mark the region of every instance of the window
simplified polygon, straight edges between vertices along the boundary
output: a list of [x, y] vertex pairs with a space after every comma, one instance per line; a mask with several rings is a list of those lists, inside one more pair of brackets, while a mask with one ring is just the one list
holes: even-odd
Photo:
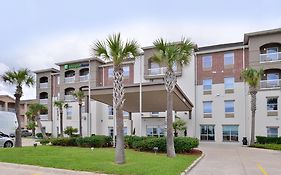
[[278, 48], [277, 47], [273, 47], [271, 48], [266, 48], [266, 50], [267, 58], [270, 60], [274, 60], [272, 61], [277, 60], [278, 60]]
[[224, 56], [224, 64], [225, 66], [229, 65], [233, 65], [234, 63], [234, 53], [232, 52], [230, 53], [225, 53]]
[[267, 99], [267, 111], [277, 111], [278, 109], [278, 98], [276, 97], [270, 97], [268, 98]]
[[238, 141], [238, 125], [225, 125], [227, 126], [223, 126], [223, 141]]
[[163, 127], [157, 126], [147, 126], [147, 128], [146, 132], [147, 136], [158, 137], [163, 137], [165, 133], [165, 131]]
[[129, 112], [125, 111], [123, 111], [123, 116], [129, 116]]
[[158, 117], [159, 116], [159, 112], [151, 112], [152, 117], [153, 116], [157, 116]]
[[123, 128], [124, 136], [128, 135], [128, 128], [126, 127]]
[[67, 119], [71, 119], [72, 117], [72, 106], [68, 106], [66, 109], [66, 111]]
[[267, 127], [267, 137], [278, 137], [278, 127]]
[[124, 77], [128, 77], [129, 75], [129, 70], [130, 72], [129, 66], [124, 66], [123, 69], [123, 75]]
[[204, 114], [208, 114], [212, 113], [212, 101], [206, 101], [204, 102], [203, 103], [203, 110]]
[[112, 78], [113, 76], [113, 68], [111, 67], [109, 68], [108, 69], [108, 78]]
[[212, 89], [212, 79], [207, 79], [203, 80], [203, 91], [211, 91]]
[[203, 61], [203, 68], [211, 68], [212, 66], [212, 56], [204, 56], [202, 57]]
[[215, 139], [215, 126], [213, 125], [201, 125], [200, 128], [200, 140], [210, 141], [214, 141]]
[[226, 100], [225, 103], [225, 113], [234, 113], [234, 100]]
[[225, 77], [224, 79], [224, 83], [225, 89], [234, 89], [234, 77]]
[[109, 136], [113, 137], [114, 133], [114, 131], [113, 127], [108, 127], [108, 136]]
[[112, 106], [108, 106], [108, 113], [109, 119], [113, 119], [114, 111], [113, 107]]

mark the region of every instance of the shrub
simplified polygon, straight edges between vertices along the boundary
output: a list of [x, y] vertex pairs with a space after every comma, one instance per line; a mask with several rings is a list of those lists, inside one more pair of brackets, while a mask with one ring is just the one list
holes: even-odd
[[76, 140], [77, 138], [70, 137], [68, 138], [55, 138], [51, 140], [52, 145], [57, 146], [77, 146]]
[[178, 153], [182, 153], [191, 151], [192, 149], [198, 147], [199, 143], [199, 140], [197, 138], [185, 137], [176, 137], [174, 142], [175, 146], [175, 151]]
[[125, 138], [125, 146], [129, 148], [133, 148], [133, 143], [143, 140], [150, 138], [154, 138], [152, 137], [146, 137], [132, 136], [125, 136], [124, 140]]
[[257, 143], [262, 144], [281, 144], [281, 137], [268, 137], [260, 136], [256, 136], [257, 142]]
[[[158, 151], [161, 152], [166, 152], [166, 139], [165, 137], [161, 137], [159, 138], [153, 138], [140, 140], [133, 143], [133, 148], [142, 151], [153, 151], [154, 146], [155, 147], [158, 147]], [[174, 141], [175, 147], [175, 151], [178, 153], [182, 153], [191, 151], [191, 150], [199, 145], [199, 142], [197, 138], [183, 137], [176, 137]]]
[[77, 133], [78, 131], [78, 129], [77, 128], [73, 128], [71, 125], [70, 127], [66, 127], [66, 130], [65, 128], [64, 133], [71, 137], [73, 137], [74, 133]]
[[96, 135], [94, 136], [81, 138], [81, 137], [76, 140], [78, 146], [85, 147], [107, 147], [112, 146], [112, 138], [108, 136], [98, 135]]
[[[36, 137], [39, 138], [43, 138], [43, 137], [42, 133], [36, 133]], [[48, 137], [51, 137], [53, 135], [50, 133], [46, 133], [47, 138]]]
[[45, 145], [49, 143], [50, 143], [50, 139], [43, 139], [39, 141], [41, 143], [39, 144]]

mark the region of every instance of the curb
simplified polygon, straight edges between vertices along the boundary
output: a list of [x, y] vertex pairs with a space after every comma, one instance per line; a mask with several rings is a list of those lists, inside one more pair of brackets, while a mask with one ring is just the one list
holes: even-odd
[[182, 175], [186, 175], [198, 164], [205, 155], [203, 152], [202, 155], [198, 158], [186, 169], [180, 174]]

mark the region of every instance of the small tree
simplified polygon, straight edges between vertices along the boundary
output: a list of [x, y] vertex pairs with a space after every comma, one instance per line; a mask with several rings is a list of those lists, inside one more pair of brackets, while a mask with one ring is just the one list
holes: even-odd
[[35, 130], [37, 126], [36, 122], [33, 120], [29, 120], [26, 126], [26, 127], [28, 130], [32, 130], [32, 137], [35, 137]]
[[178, 131], [185, 131], [187, 129], [186, 124], [187, 123], [183, 120], [179, 118], [176, 118], [176, 119], [173, 123], [174, 134], [176, 138], [178, 135]]
[[78, 131], [78, 129], [77, 128], [73, 128], [71, 125], [70, 127], [66, 127], [66, 130], [65, 128], [64, 133], [68, 135], [69, 137], [73, 137], [73, 133], [77, 133]]
[[74, 92], [73, 96], [75, 97], [79, 105], [79, 134], [82, 138], [82, 108], [83, 100], [85, 97], [84, 92], [80, 90], [75, 92]]
[[55, 101], [54, 103], [54, 107], [55, 105], [58, 109], [59, 107], [60, 117], [60, 136], [63, 137], [63, 108], [67, 108], [68, 107], [68, 103], [67, 105], [64, 101], [60, 100], [59, 101]]

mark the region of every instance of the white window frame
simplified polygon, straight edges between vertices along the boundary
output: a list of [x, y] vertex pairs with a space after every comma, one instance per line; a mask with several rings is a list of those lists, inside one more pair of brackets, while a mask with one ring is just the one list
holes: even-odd
[[[267, 137], [278, 137], [278, 132], [279, 128], [277, 127], [267, 127]], [[277, 131], [277, 133], [268, 132], [271, 130], [269, 129], [276, 129]]]
[[[230, 114], [234, 113], [235, 109], [235, 100], [225, 100], [224, 102], [224, 106], [225, 112], [226, 114]], [[233, 111], [231, 112], [227, 112], [226, 108], [226, 104], [231, 102], [233, 105]]]
[[[216, 133], [215, 129], [215, 125], [209, 124], [202, 124], [204, 125], [200, 125], [200, 140], [203, 141], [215, 141], [216, 137], [215, 133]], [[202, 134], [202, 127], [204, 127], [204, 131], [206, 128], [207, 134]], [[209, 132], [209, 130], [210, 132], [209, 127], [212, 127], [213, 131], [213, 134]], [[206, 136], [207, 139], [206, 140], [201, 138], [203, 137], [201, 136]], [[214, 139], [209, 139], [209, 138], [213, 138]]]
[[[234, 58], [235, 60], [234, 56], [234, 52], [226, 52], [228, 53], [224, 53], [224, 66], [233, 65], [234, 65]], [[228, 58], [232, 58], [231, 63], [227, 64], [225, 63], [229, 61], [226, 61], [227, 57]]]
[[[234, 88], [235, 82], [235, 78], [233, 77], [224, 77], [224, 86], [225, 90], [233, 90]], [[226, 79], [231, 79], [229, 78], [233, 79], [233, 87], [231, 88], [227, 88]]]
[[[207, 78], [209, 79], [205, 79], [202, 81], [203, 87], [203, 91], [211, 91], [212, 89], [212, 78]], [[210, 81], [210, 85], [208, 83], [207, 85], [203, 83], [208, 81], [209, 81]], [[207, 86], [211, 86], [210, 87], [210, 89], [206, 89], [205, 87]]]
[[[222, 125], [222, 141], [225, 142], [239, 142], [239, 125]], [[237, 127], [237, 135], [232, 133], [235, 131], [233, 130], [228, 131], [231, 133], [228, 135], [224, 135], [224, 130], [225, 132], [224, 127], [233, 127], [233, 126]], [[229, 136], [229, 140], [224, 140], [224, 136]], [[232, 136], [237, 136], [237, 140], [232, 140]]]
[[[278, 97], [266, 97], [267, 103], [267, 110], [268, 112], [272, 112], [273, 110], [273, 112], [278, 111]], [[277, 100], [276, 104], [272, 103], [274, 104], [270, 104], [268, 103], [270, 99], [276, 99]], [[272, 110], [268, 108], [270, 105], [276, 105], [276, 106], [277, 109], [275, 110], [276, 109], [272, 109]]]
[[109, 67], [108, 70], [108, 78], [113, 78], [114, 72], [113, 67]]
[[[212, 111], [213, 111], [212, 108], [212, 103], [214, 102], [210, 101], [203, 101], [203, 114], [212, 114]], [[209, 103], [211, 107], [211, 109], [210, 107], [211, 111], [209, 112], [205, 112], [205, 104], [206, 104]]]
[[71, 120], [72, 119], [73, 111], [73, 107], [72, 106], [68, 106], [66, 109], [66, 118], [67, 120]]
[[125, 77], [129, 77], [130, 73], [130, 66], [123, 66], [123, 76]]

